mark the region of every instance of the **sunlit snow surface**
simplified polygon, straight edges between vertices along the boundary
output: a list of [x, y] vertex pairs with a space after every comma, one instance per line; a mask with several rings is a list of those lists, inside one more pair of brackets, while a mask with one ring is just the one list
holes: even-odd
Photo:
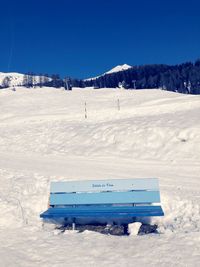
[[[31, 89], [17, 88], [16, 92], [6, 89], [0, 91], [0, 222], [0, 266], [97, 266], [197, 266], [200, 261], [200, 96], [194, 96], [184, 95], [157, 90], [132, 90], [128, 91], [112, 89], [93, 90], [89, 89], [75, 89], [71, 92], [53, 88]], [[78, 233], [68, 232], [62, 233], [52, 228], [44, 229], [38, 215], [47, 208], [50, 181], [59, 180], [137, 178], [155, 177], [159, 178], [162, 204], [166, 217], [154, 218], [152, 222], [158, 224], [160, 234], [155, 235], [121, 237], [107, 236], [91, 232]], [[85, 101], [87, 106], [87, 120], [84, 113]], [[118, 104], [119, 98], [120, 110]]]

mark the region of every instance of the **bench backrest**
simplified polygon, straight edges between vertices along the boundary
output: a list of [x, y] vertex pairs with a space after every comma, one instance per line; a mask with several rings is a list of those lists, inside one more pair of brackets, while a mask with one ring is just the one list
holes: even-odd
[[144, 179], [127, 179], [105, 180], [92, 180], [84, 181], [52, 182], [50, 190], [50, 206], [65, 205], [81, 205], [110, 204], [141, 204], [160, 203], [160, 197], [158, 179], [154, 178], [146, 178]]

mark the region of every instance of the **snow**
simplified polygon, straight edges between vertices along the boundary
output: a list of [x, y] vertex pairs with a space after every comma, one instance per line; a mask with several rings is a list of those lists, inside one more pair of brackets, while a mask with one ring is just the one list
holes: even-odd
[[[2, 85], [3, 81], [6, 77], [8, 77], [10, 81], [9, 82], [9, 86], [13, 87], [16, 86], [22, 86], [23, 84], [24, 74], [11, 72], [5, 73], [7, 72], [0, 72], [0, 85]], [[34, 76], [36, 84], [37, 82], [38, 84], [40, 80], [40, 76], [36, 76], [38, 75]], [[51, 80], [51, 78], [48, 78], [48, 80]], [[44, 77], [43, 75], [42, 77]]]
[[137, 236], [140, 228], [142, 224], [141, 222], [134, 222], [136, 223], [132, 223], [128, 224], [128, 232], [130, 236]]
[[[5, 89], [0, 90], [0, 197], [1, 204], [0, 215], [0, 258], [1, 266], [70, 266], [133, 266], [133, 261], [135, 266], [197, 266], [200, 261], [200, 166], [199, 162], [200, 154], [200, 96], [185, 95], [159, 90], [110, 90], [74, 89], [73, 91], [55, 90], [48, 88], [25, 89], [19, 86], [16, 91]], [[154, 234], [139, 236], [120, 237], [103, 235], [87, 231], [80, 234], [73, 231], [62, 233], [51, 226], [44, 228], [38, 214], [47, 209], [50, 181], [100, 179], [145, 178], [147, 177], [158, 177], [160, 182], [161, 202], [166, 216], [152, 219], [152, 224], [157, 224], [159, 234]], [[85, 101], [87, 105], [88, 119], [84, 117]], [[121, 108], [119, 112], [117, 104], [119, 98]]]
[[109, 74], [121, 71], [126, 70], [130, 68], [131, 68], [133, 67], [127, 64], [122, 64], [124, 65], [119, 65], [110, 70], [105, 73], [108, 74]]
[[127, 64], [122, 64], [124, 65], [118, 65], [110, 70], [102, 74], [102, 75], [91, 78], [84, 79], [86, 80], [84, 81], [94, 80], [98, 78], [107, 74], [111, 74], [113, 73], [122, 71], [127, 70], [133, 67]]
[[5, 77], [9, 77], [10, 79], [10, 86], [19, 86], [23, 85], [23, 77], [24, 75], [20, 73], [6, 73], [0, 72], [0, 85], [2, 85], [2, 83]]

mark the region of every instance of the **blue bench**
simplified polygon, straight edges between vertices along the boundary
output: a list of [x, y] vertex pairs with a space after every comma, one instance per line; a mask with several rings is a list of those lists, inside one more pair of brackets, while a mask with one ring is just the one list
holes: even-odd
[[164, 214], [160, 204], [160, 197], [158, 179], [154, 178], [149, 178], [145, 179], [101, 180], [76, 181], [60, 182], [52, 182], [50, 189], [50, 198], [48, 210], [39, 215], [46, 221], [53, 222], [53, 223], [66, 225], [75, 223], [78, 224], [109, 224], [107, 223], [126, 224], [136, 221], [138, 217], [164, 216]]

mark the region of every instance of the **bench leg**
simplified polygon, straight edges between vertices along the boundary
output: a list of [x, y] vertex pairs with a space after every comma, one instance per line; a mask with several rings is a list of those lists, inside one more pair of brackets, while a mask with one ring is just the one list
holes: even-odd
[[75, 223], [72, 223], [72, 230], [75, 231]]
[[75, 222], [75, 218], [73, 218], [72, 229], [74, 232], [75, 230], [76, 225]]
[[107, 222], [107, 226], [112, 226], [114, 223], [114, 221], [111, 221], [111, 220]]

